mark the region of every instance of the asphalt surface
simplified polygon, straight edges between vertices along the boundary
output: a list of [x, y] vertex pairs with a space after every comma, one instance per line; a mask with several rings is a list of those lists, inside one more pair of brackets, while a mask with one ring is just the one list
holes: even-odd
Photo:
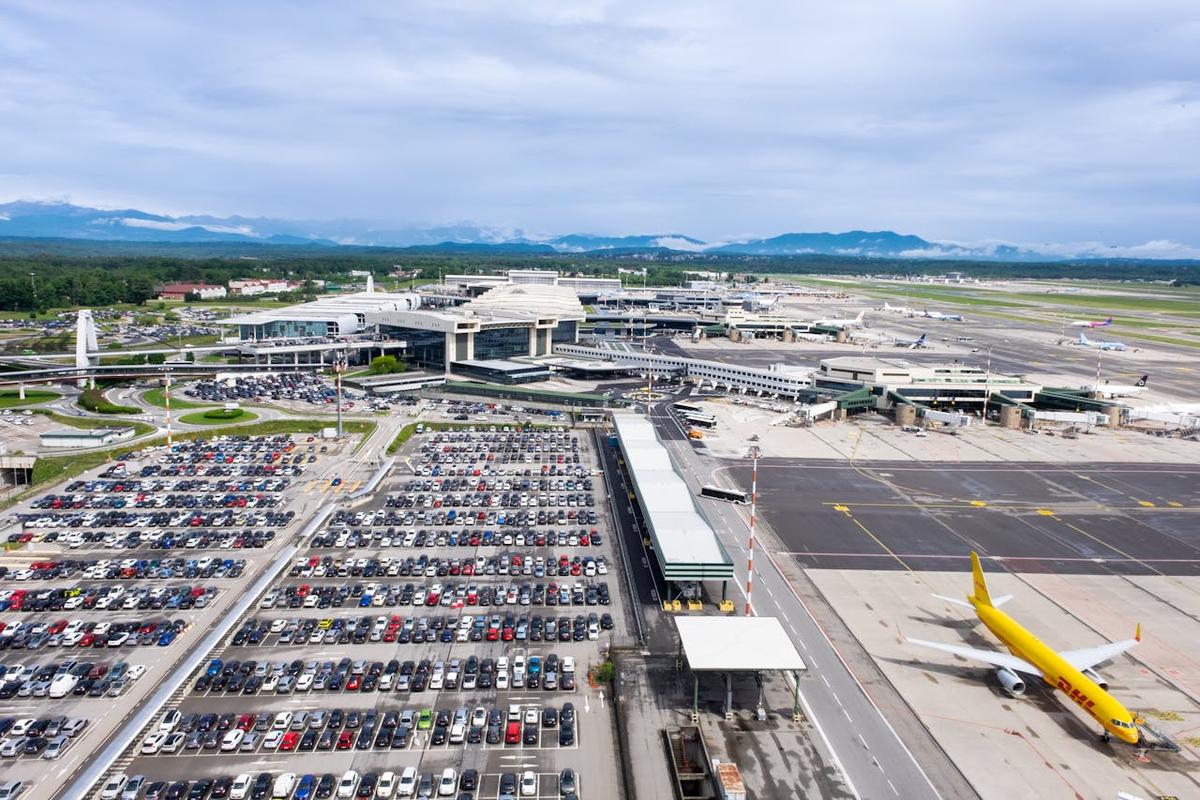
[[[927, 735], [913, 744], [923, 755], [920, 763], [857, 679], [780, 568], [759, 549], [753, 584], [753, 609], [757, 615], [777, 617], [790, 634], [807, 666], [800, 688], [804, 712], [818, 730], [823, 745], [854, 795], [861, 798], [926, 798], [975, 797], [975, 793]], [[699, 455], [698, 448], [685, 438], [673, 419], [660, 410], [653, 418], [660, 436], [697, 494], [702, 483], [729, 482], [718, 477], [723, 467]], [[704, 499], [704, 505], [724, 546], [734, 560], [737, 588], [731, 587], [731, 599], [743, 603], [746, 574], [747, 519], [740, 514], [741, 507]]]
[[[759, 470], [760, 508], [785, 549], [801, 566], [821, 568], [943, 570], [960, 569], [972, 549], [1014, 571], [1079, 574], [1200, 575], [1200, 466], [1189, 464], [1105, 464], [1071, 465], [1005, 463], [960, 465], [949, 471], [941, 465], [910, 462], [851, 463], [800, 459], [764, 459]], [[729, 463], [724, 471], [741, 487], [749, 489], [749, 468]]]

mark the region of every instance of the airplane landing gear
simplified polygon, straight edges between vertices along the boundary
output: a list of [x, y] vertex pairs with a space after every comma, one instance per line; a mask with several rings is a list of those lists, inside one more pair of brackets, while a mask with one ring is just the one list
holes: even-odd
[[1101, 735], [1100, 740], [1106, 744], [1111, 742], [1111, 734], [1107, 730]]

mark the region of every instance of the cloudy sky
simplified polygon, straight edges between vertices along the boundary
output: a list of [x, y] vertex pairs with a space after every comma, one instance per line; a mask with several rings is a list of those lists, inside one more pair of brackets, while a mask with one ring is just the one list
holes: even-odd
[[891, 229], [946, 241], [1099, 242], [1164, 249], [1200, 246], [1200, 8], [1194, 0], [976, 3], [957, 0], [818, 2], [444, 2], [90, 2], [5, 0], [0, 15], [0, 199], [54, 199], [175, 214], [204, 213], [315, 219], [362, 218], [408, 225], [465, 221], [544, 234], [681, 232], [711, 240], [814, 230]]

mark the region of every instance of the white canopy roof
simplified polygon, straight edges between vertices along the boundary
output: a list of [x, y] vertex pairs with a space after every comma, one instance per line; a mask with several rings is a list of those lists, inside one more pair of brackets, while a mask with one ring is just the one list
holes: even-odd
[[802, 670], [806, 667], [798, 651], [777, 618], [773, 617], [715, 616], [680, 616], [675, 618], [683, 650], [692, 671], [719, 671], [723, 672], [789, 670]]

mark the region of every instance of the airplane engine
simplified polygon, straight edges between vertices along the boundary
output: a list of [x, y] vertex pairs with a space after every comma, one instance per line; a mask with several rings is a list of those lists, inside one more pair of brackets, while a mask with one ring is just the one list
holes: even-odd
[[1107, 679], [1099, 673], [1091, 669], [1082, 670], [1084, 675], [1098, 685], [1101, 689], [1107, 691], [1108, 689]]
[[1014, 697], [1019, 697], [1023, 695], [1025, 691], [1025, 684], [1021, 678], [1014, 672], [1006, 668], [1001, 668], [996, 671], [996, 674], [1005, 691]]

